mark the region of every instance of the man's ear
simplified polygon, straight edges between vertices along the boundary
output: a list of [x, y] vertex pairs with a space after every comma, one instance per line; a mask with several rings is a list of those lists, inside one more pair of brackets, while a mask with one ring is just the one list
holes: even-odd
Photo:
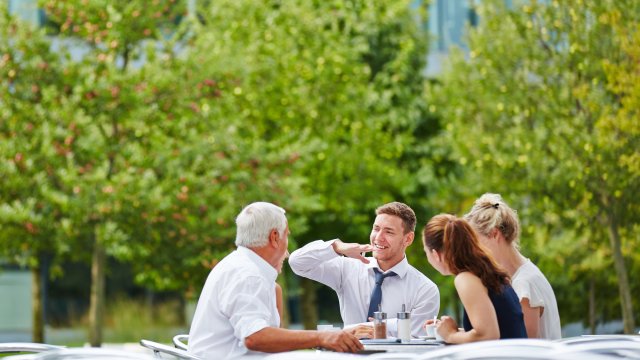
[[269, 234], [269, 243], [272, 247], [276, 248], [278, 247], [279, 235], [277, 229], [272, 229], [270, 233]]
[[413, 241], [415, 237], [415, 232], [412, 231], [407, 234], [407, 238], [406, 243], [405, 241], [407, 247], [412, 244]]

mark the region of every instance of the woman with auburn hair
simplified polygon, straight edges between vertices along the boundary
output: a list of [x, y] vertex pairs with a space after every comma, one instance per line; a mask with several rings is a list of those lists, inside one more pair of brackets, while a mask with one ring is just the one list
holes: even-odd
[[548, 280], [536, 265], [519, 252], [519, 243], [520, 225], [516, 211], [509, 207], [499, 194], [486, 193], [476, 200], [471, 210], [464, 217], [474, 228], [477, 232], [481, 243], [485, 246], [500, 265], [509, 275], [514, 289], [519, 298], [524, 316], [527, 333], [530, 338], [558, 339], [562, 337], [560, 317], [554, 292]]
[[[463, 324], [464, 330], [459, 331], [455, 320], [448, 316], [442, 316], [435, 329], [445, 342], [454, 344], [485, 340], [491, 340], [509, 338], [527, 338], [522, 311], [516, 294], [510, 284], [509, 276], [502, 270], [479, 242], [477, 235], [467, 221], [448, 214], [440, 214], [432, 218], [426, 225], [423, 231], [424, 250], [431, 265], [442, 274], [455, 276], [454, 284], [464, 308]], [[435, 321], [428, 319], [427, 324]]]

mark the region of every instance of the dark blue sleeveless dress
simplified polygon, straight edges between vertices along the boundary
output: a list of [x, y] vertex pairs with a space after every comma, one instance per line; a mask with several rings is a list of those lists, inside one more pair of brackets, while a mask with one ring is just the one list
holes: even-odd
[[[496, 311], [500, 334], [500, 339], [513, 338], [527, 338], [527, 335], [521, 305], [515, 292], [511, 286], [505, 284], [502, 289], [502, 293], [498, 294], [489, 290], [489, 297]], [[465, 308], [463, 319], [463, 326], [466, 332], [473, 328], [468, 318]]]

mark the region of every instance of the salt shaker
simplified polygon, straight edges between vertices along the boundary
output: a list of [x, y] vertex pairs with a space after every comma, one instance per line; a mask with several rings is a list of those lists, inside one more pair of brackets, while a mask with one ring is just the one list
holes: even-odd
[[379, 311], [373, 313], [374, 321], [373, 320], [374, 326], [374, 339], [386, 339], [387, 328], [386, 324], [387, 320], [387, 314], [379, 309]]
[[403, 342], [410, 342], [411, 338], [411, 325], [410, 312], [405, 311], [405, 303], [402, 306], [402, 311], [397, 313], [397, 330], [398, 338]]

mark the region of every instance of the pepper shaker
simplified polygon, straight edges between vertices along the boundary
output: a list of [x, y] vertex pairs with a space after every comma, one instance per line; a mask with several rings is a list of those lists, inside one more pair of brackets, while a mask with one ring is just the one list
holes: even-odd
[[386, 339], [387, 328], [386, 324], [387, 320], [387, 314], [381, 311], [381, 308], [379, 308], [379, 311], [373, 313], [374, 321], [373, 320], [374, 326], [374, 339]]

